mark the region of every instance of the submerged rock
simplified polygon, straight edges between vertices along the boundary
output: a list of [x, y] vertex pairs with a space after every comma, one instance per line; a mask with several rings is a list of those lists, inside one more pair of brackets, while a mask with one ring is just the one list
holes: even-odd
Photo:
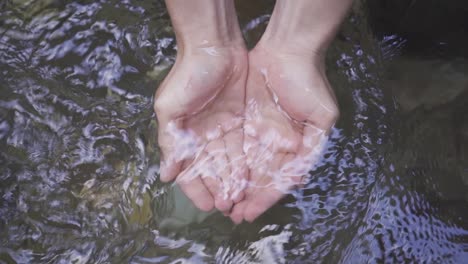
[[389, 77], [386, 82], [386, 86], [391, 89], [403, 111], [408, 113], [419, 107], [423, 107], [429, 109], [451, 102], [458, 96], [468, 89], [468, 75], [465, 74], [468, 72], [468, 61], [462, 60], [447, 61], [443, 60], [423, 60], [416, 58], [411, 58], [401, 57], [391, 62], [389, 66]]
[[177, 230], [188, 226], [191, 224], [199, 224], [211, 215], [215, 213], [215, 209], [209, 212], [204, 212], [195, 207], [190, 199], [189, 200], [177, 185], [175, 184], [168, 186], [163, 195], [159, 198], [155, 207], [155, 219], [158, 224], [160, 230], [176, 231]]
[[391, 62], [388, 79], [386, 83], [387, 88], [391, 89], [401, 110], [402, 125], [399, 134], [398, 146], [406, 146], [398, 159], [407, 164], [402, 164], [414, 177], [415, 185], [424, 192], [431, 194], [435, 200], [455, 206], [463, 201], [468, 201], [468, 94], [468, 62], [463, 60], [434, 60], [430, 61], [403, 57]]

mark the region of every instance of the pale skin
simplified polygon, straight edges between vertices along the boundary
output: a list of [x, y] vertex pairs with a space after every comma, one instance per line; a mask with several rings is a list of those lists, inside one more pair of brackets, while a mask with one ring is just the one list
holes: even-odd
[[314, 165], [330, 130], [339, 116], [338, 105], [325, 73], [324, 57], [328, 46], [351, 5], [352, 0], [278, 0], [268, 26], [262, 38], [253, 50], [248, 52], [245, 47], [237, 20], [233, 0], [165, 0], [176, 35], [178, 46], [178, 53], [175, 65], [157, 91], [155, 102], [155, 109], [159, 123], [158, 136], [163, 158], [161, 166], [161, 181], [168, 182], [174, 180], [199, 209], [206, 211], [215, 208], [231, 218], [233, 222], [253, 221], [276, 203], [291, 189], [303, 183], [302, 179]]

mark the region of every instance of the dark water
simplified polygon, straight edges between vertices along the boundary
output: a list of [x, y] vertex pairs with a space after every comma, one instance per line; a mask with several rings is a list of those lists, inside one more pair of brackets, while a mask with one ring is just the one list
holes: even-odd
[[[176, 52], [174, 36], [162, 1], [110, 0], [95, 1], [11, 0], [0, 3], [0, 263], [468, 263], [468, 62], [462, 33], [465, 21], [452, 13], [452, 23], [424, 30], [410, 19], [403, 25], [393, 22], [415, 17], [419, 14], [399, 12], [402, 7], [395, 4], [395, 18], [378, 12], [388, 10], [383, 0], [381, 6], [357, 5], [330, 50], [328, 58], [328, 75], [338, 97], [342, 114], [318, 168], [311, 173], [310, 182], [302, 189], [296, 191], [252, 224], [235, 225], [219, 214], [201, 214], [172, 186], [158, 182], [157, 126], [152, 109], [152, 95], [174, 61]], [[272, 1], [245, 1], [237, 2], [242, 29], [251, 48], [264, 29], [273, 5]], [[452, 1], [448, 8], [464, 11]]]

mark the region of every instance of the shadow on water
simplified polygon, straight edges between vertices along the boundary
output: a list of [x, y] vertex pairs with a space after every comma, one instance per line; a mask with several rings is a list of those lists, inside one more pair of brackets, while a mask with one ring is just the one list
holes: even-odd
[[[252, 224], [235, 226], [219, 214], [200, 214], [173, 185], [163, 185], [158, 180], [159, 155], [156, 145], [156, 124], [152, 108], [152, 94], [174, 62], [176, 51], [174, 36], [162, 1], [75, 1], [71, 3], [51, 0], [15, 1], [0, 2], [0, 263], [364, 263], [462, 263], [468, 259], [468, 107], [468, 57], [463, 45], [468, 39], [456, 34], [466, 27], [466, 4], [454, 1], [442, 6], [452, 12], [440, 12], [446, 22], [425, 29], [418, 21], [433, 21], [437, 6], [420, 6], [422, 1], [374, 1], [368, 4], [357, 3], [330, 50], [327, 60], [329, 78], [339, 99], [342, 114], [317, 169], [310, 173], [309, 184], [294, 192]], [[243, 1], [237, 2], [241, 24], [248, 45], [252, 47], [266, 26], [274, 1]]]

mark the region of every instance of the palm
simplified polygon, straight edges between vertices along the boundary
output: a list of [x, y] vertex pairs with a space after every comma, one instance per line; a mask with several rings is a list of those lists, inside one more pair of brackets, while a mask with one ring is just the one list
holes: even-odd
[[244, 220], [252, 221], [282, 198], [289, 189], [301, 183], [301, 179], [308, 172], [315, 162], [320, 151], [327, 133], [337, 118], [337, 105], [324, 73], [320, 71], [318, 65], [301, 57], [273, 54], [261, 49], [256, 49], [249, 54], [249, 74], [246, 91], [246, 110], [244, 128], [244, 147], [250, 172], [249, 185], [245, 192], [245, 199], [234, 206], [231, 217], [235, 223]]
[[217, 49], [215, 54], [212, 49], [209, 54], [203, 51], [199, 54], [188, 56], [177, 61], [174, 67], [158, 91], [155, 106], [160, 126], [159, 131], [159, 144], [164, 155], [164, 165], [161, 170], [161, 180], [170, 181], [175, 178], [183, 191], [194, 203], [199, 208], [206, 211], [210, 210], [215, 206], [220, 210], [225, 212], [230, 210], [233, 203], [242, 199], [242, 180], [245, 176], [246, 168], [241, 142], [243, 142], [242, 117], [244, 111], [245, 89], [245, 81], [247, 77], [246, 54], [243, 50], [234, 52]]

